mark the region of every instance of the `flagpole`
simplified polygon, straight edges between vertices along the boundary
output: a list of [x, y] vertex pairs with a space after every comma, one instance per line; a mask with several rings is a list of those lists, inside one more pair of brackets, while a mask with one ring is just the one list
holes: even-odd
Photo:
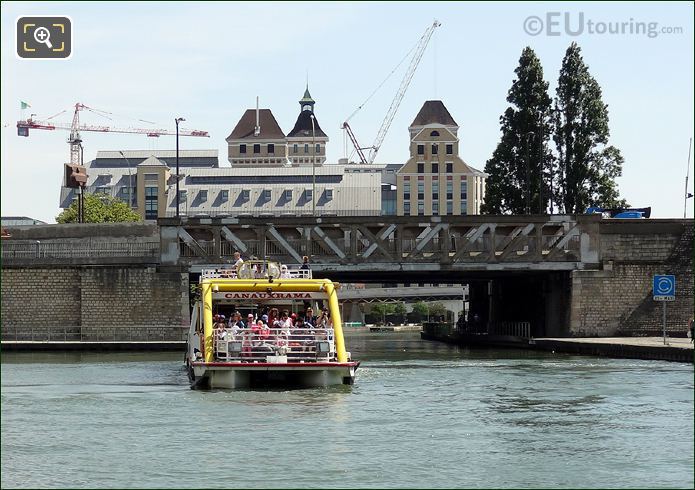
[[683, 218], [686, 219], [687, 207], [687, 201], [689, 197], [688, 188], [689, 173], [690, 167], [690, 162], [692, 142], [692, 136], [689, 141], [689, 150], [688, 155], [687, 172], [685, 182], [684, 205], [684, 211]]

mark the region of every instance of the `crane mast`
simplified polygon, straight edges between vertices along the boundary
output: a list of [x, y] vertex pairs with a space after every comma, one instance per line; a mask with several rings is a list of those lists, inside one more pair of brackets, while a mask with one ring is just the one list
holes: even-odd
[[441, 25], [436, 19], [422, 36], [419, 41], [405, 75], [401, 82], [400, 86], [382, 123], [381, 127], [369, 152], [368, 163], [373, 163], [393, 120], [403, 98], [405, 94], [427, 46], [433, 34], [435, 29]]

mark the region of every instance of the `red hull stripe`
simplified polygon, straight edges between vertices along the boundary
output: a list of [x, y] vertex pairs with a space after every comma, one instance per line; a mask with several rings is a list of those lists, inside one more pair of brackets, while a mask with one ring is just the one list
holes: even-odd
[[252, 367], [270, 367], [274, 368], [293, 367], [293, 368], [302, 367], [312, 368], [317, 367], [337, 368], [354, 367], [358, 367], [361, 362], [349, 362], [345, 363], [331, 362], [323, 362], [301, 363], [296, 362], [280, 363], [274, 363], [260, 362], [256, 363], [250, 362], [212, 362], [208, 363], [204, 362], [191, 362], [191, 366], [198, 367], [243, 367], [247, 368]]

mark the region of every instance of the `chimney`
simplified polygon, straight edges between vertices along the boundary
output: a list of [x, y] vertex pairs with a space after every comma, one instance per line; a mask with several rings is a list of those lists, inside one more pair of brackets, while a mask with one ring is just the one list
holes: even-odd
[[259, 98], [257, 95], [256, 102], [256, 123], [254, 131], [254, 136], [258, 136], [260, 135], [260, 131], [259, 110]]

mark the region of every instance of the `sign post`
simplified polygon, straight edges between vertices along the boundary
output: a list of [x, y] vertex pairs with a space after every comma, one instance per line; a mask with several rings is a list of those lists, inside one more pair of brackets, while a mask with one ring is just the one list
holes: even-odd
[[662, 301], [662, 313], [663, 337], [664, 345], [667, 345], [666, 336], [666, 302], [675, 301], [675, 275], [655, 275], [653, 278], [653, 301]]

